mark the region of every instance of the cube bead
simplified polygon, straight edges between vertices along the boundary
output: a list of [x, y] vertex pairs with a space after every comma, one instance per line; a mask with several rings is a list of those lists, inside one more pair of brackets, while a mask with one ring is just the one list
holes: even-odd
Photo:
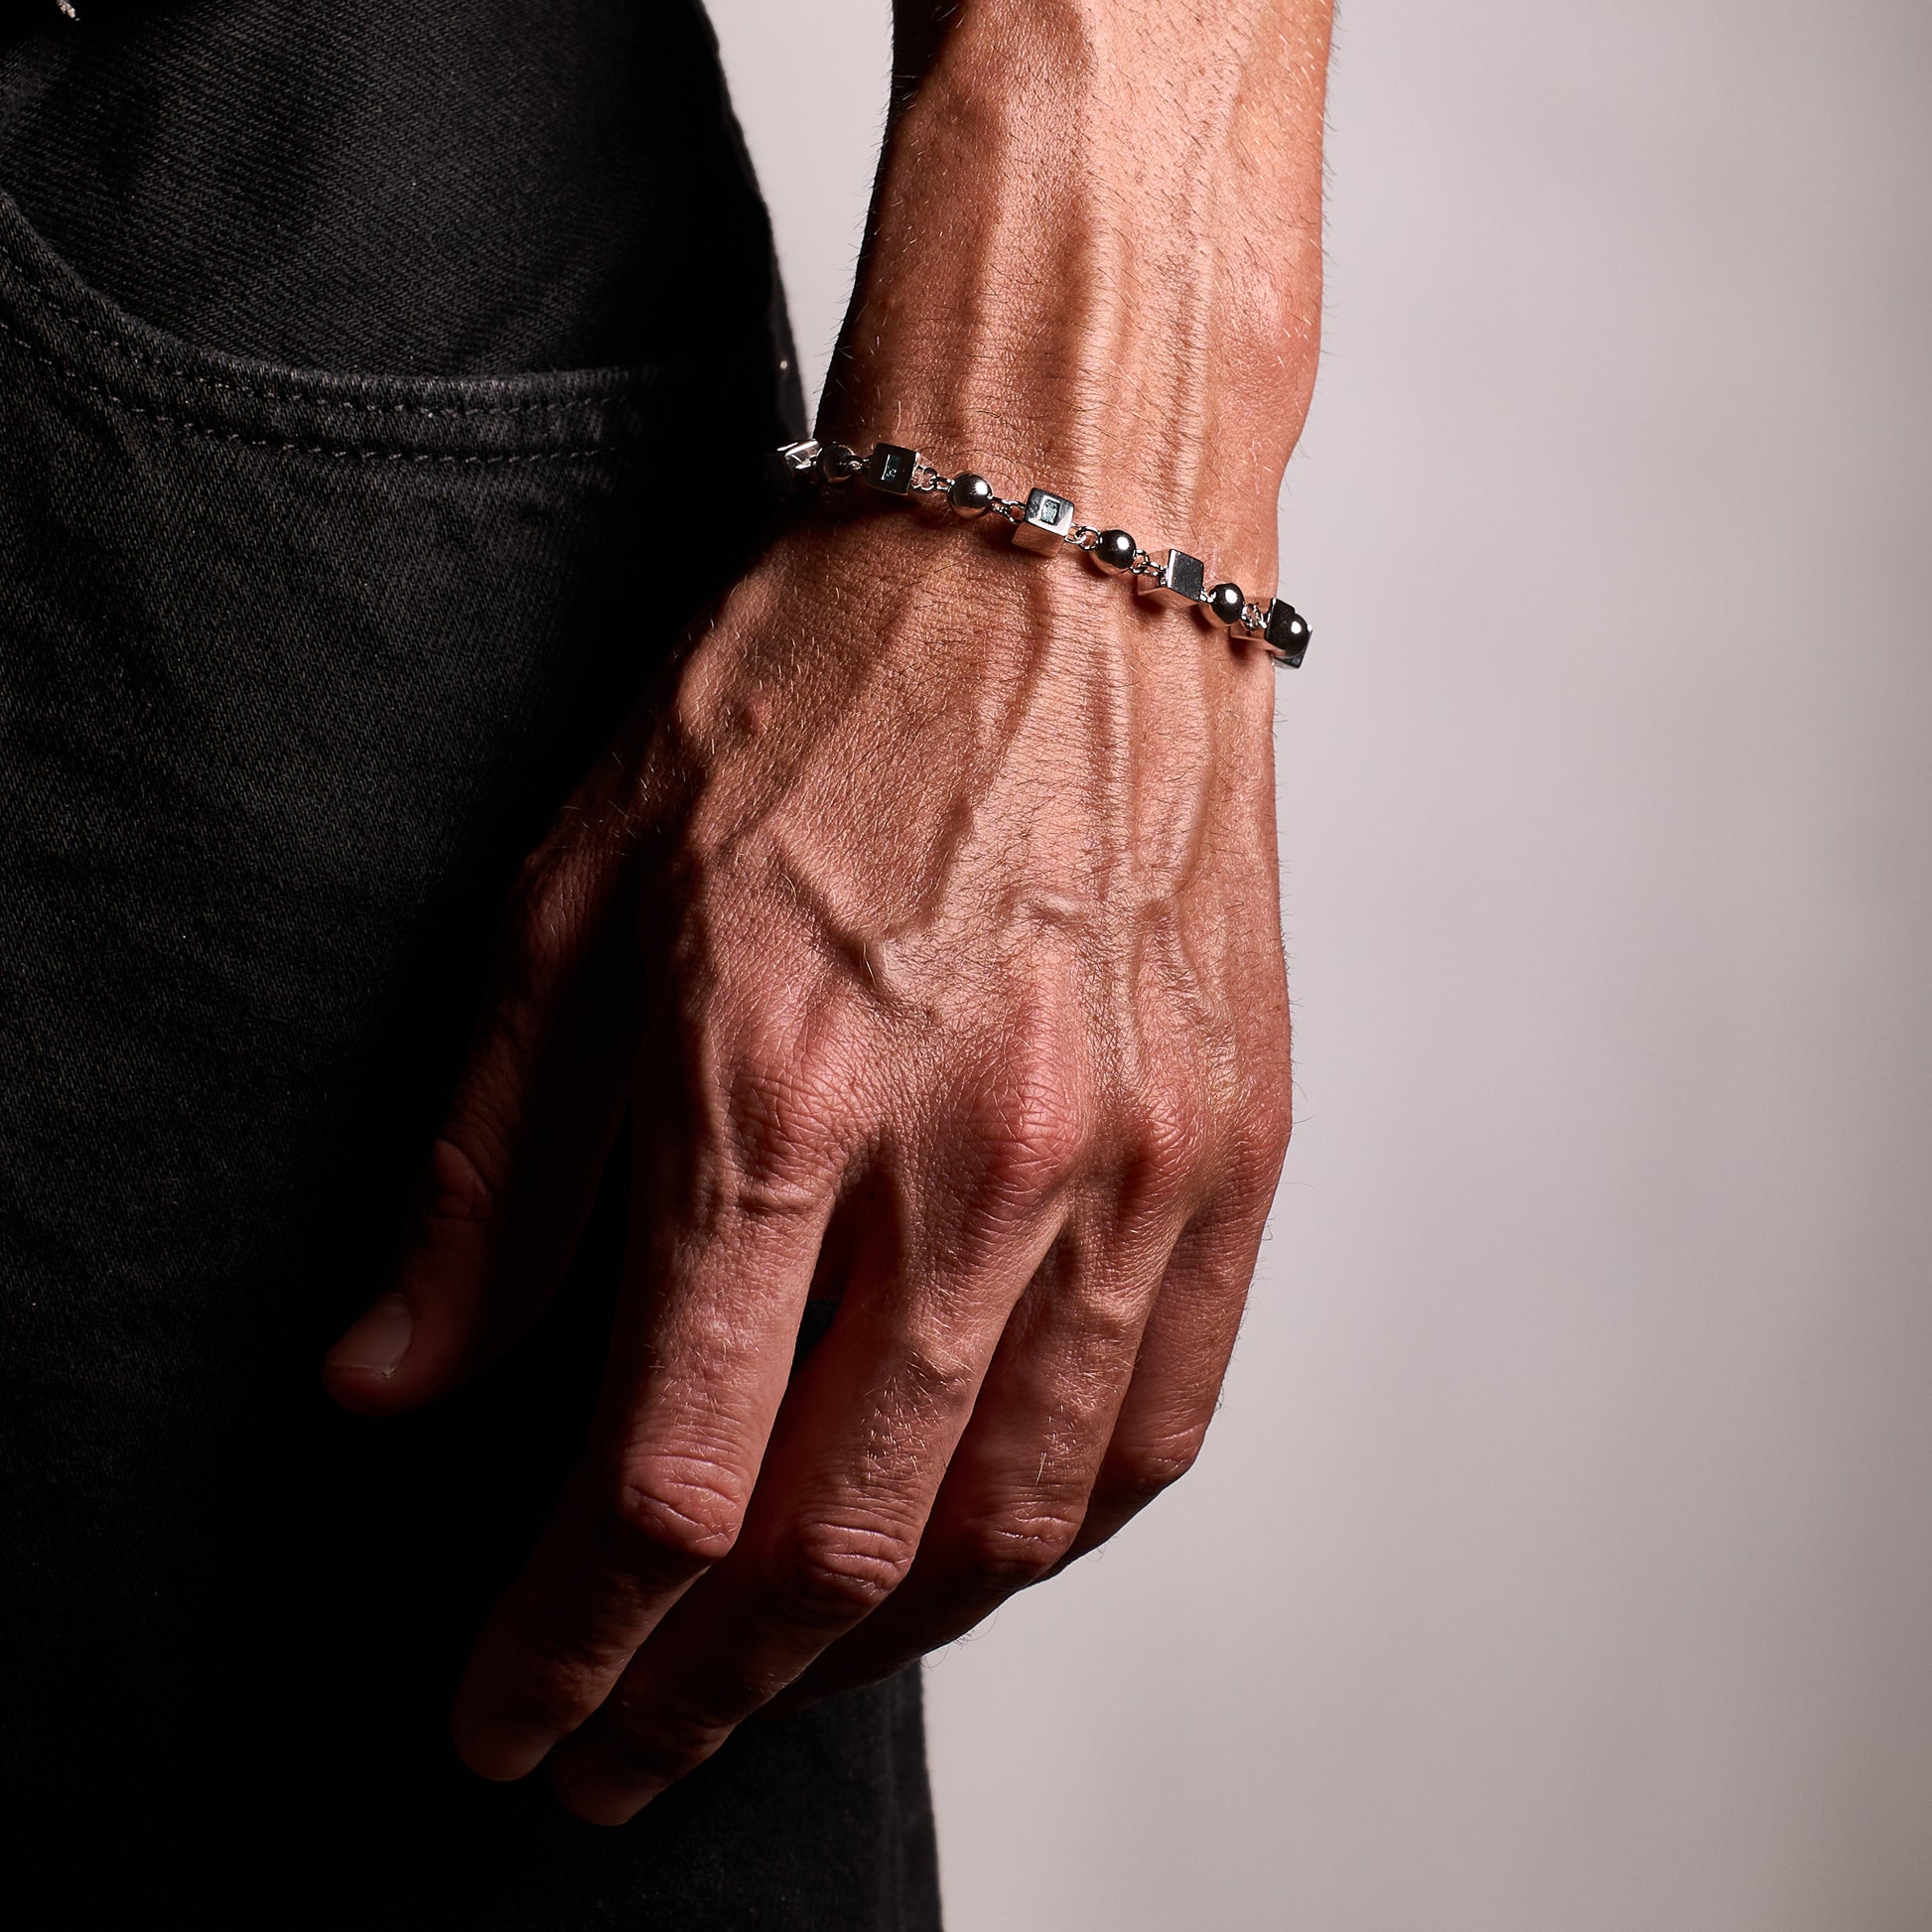
[[876, 445], [862, 472], [863, 481], [876, 490], [895, 495], [909, 494], [921, 459], [917, 451], [882, 443]]
[[1191, 606], [1202, 602], [1205, 591], [1205, 567], [1202, 560], [1180, 551], [1169, 549], [1156, 575], [1136, 577], [1135, 589], [1145, 595], [1162, 596], [1173, 602]]
[[1024, 517], [1014, 528], [1014, 541], [1023, 547], [1044, 554], [1051, 554], [1060, 548], [1071, 534], [1074, 522], [1074, 505], [1070, 500], [1050, 491], [1035, 487], [1030, 491]]

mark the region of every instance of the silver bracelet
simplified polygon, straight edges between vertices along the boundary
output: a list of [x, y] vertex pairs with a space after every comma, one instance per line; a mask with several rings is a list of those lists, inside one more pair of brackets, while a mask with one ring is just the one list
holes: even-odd
[[1073, 502], [1057, 492], [1034, 486], [1023, 501], [999, 496], [986, 478], [970, 471], [947, 477], [914, 450], [880, 442], [867, 459], [841, 443], [807, 440], [783, 446], [776, 454], [780, 474], [793, 484], [845, 485], [856, 480], [891, 497], [941, 496], [962, 517], [977, 517], [990, 512], [1010, 522], [1014, 543], [1048, 556], [1067, 546], [1083, 552], [1099, 569], [1131, 577], [1136, 591], [1193, 609], [1244, 641], [1260, 644], [1278, 665], [1299, 668], [1311, 635], [1305, 619], [1285, 600], [1251, 601], [1239, 586], [1228, 581], [1206, 588], [1207, 571], [1202, 559], [1176, 549], [1146, 551], [1124, 529], [1098, 529], [1076, 522]]

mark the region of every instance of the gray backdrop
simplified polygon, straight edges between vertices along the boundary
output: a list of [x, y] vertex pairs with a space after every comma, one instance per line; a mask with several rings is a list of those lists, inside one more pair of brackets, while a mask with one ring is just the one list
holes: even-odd
[[[1120, 1544], [929, 1669], [942, 1846], [953, 1932], [1925, 1932], [1932, 1924], [1932, 1245], [1929, 806], [1932, 802], [1932, 9], [1922, 0], [1361, 1], [1343, 20], [1333, 80], [1327, 348], [1313, 417], [1284, 497], [1285, 580], [1316, 631], [1307, 669], [1280, 679], [1278, 744], [1302, 1114], [1241, 1353], [1202, 1467]], [[888, 0], [713, 0], [817, 380], [842, 306], [883, 108]]]

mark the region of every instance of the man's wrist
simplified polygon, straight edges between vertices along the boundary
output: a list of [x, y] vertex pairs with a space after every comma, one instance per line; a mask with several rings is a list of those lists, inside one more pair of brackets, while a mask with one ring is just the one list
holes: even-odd
[[[1322, 26], [1326, 10], [1309, 0], [1234, 0], [1212, 29], [1164, 0], [1101, 9], [1081, 1], [1043, 9], [986, 0], [960, 13], [893, 129], [864, 273], [819, 418], [822, 432], [868, 449], [875, 440], [910, 443], [1097, 504], [1131, 527], [1188, 532], [1210, 528], [1242, 582], [1273, 581], [1275, 495], [1312, 384], [1318, 303], [1319, 66], [1311, 81], [1286, 39], [1228, 93], [1200, 80], [1177, 102], [1157, 69], [1199, 60], [1234, 32], [1290, 17]], [[1228, 207], [1229, 183], [1262, 168], [1276, 177], [1244, 209]]]

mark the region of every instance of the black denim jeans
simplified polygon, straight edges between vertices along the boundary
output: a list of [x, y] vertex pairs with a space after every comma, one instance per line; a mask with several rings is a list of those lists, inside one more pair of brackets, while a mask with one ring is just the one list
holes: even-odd
[[564, 1928], [931, 1928], [938, 1914], [915, 1675], [787, 1721], [755, 1724], [627, 1829], [601, 1833], [562, 1814], [540, 1781], [499, 1789], [469, 1777], [447, 1744], [445, 1703], [481, 1615], [525, 1553], [582, 1442], [602, 1355], [623, 1206], [614, 1181], [564, 1295], [511, 1358], [422, 1416], [376, 1425], [337, 1413], [319, 1393], [319, 1356], [378, 1285], [474, 1014], [505, 883], [699, 607], [740, 566], [757, 454], [791, 429], [761, 239], [689, 288], [758, 318], [709, 359], [499, 379], [303, 373], [161, 335], [92, 289], [0, 197], [0, 1445], [5, 1486], [0, 1617], [0, 1783], [12, 1890], [66, 1901], [48, 1922], [108, 1923], [165, 1910], [207, 1926]]

